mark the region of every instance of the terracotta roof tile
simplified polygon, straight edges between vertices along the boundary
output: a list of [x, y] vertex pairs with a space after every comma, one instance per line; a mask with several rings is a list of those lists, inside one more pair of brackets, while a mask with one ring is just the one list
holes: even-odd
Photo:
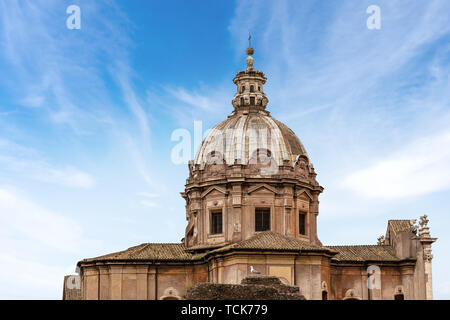
[[186, 249], [186, 250], [191, 251], [210, 250], [215, 249], [226, 246], [227, 245], [231, 243], [229, 242], [227, 243], [223, 244], [203, 244], [191, 246], [187, 248]]
[[394, 247], [387, 245], [350, 245], [346, 246], [327, 246], [339, 253], [332, 258], [339, 261], [397, 261], [401, 260], [395, 255]]
[[404, 231], [410, 231], [411, 229], [410, 220], [390, 220], [389, 219], [388, 224], [393, 232], [396, 233]]
[[150, 260], [173, 261], [189, 261], [197, 259], [200, 255], [194, 255], [186, 251], [186, 247], [182, 244], [149, 243], [145, 243], [140, 245], [129, 248], [125, 250], [97, 257], [82, 260], [82, 262], [121, 260]]
[[81, 262], [112, 261], [125, 261], [129, 260], [144, 261], [158, 260], [161, 261], [192, 261], [202, 259], [206, 254], [224, 252], [230, 250], [263, 250], [286, 251], [325, 251], [338, 254], [332, 258], [338, 261], [397, 261], [401, 260], [395, 254], [394, 247], [387, 245], [360, 245], [338, 246], [319, 246], [294, 238], [289, 237], [270, 231], [266, 231], [258, 233], [246, 240], [230, 244], [210, 251], [205, 253], [196, 254], [187, 250], [184, 244], [170, 244], [146, 243], [129, 248], [125, 250], [97, 257], [82, 260]]
[[246, 240], [234, 243], [212, 251], [210, 252], [220, 252], [227, 251], [232, 249], [241, 250], [251, 249], [262, 250], [280, 250], [293, 251], [304, 250], [317, 251], [315, 250], [324, 251], [328, 251], [330, 249], [319, 246], [314, 245], [304, 241], [299, 240], [295, 238], [288, 237], [271, 231], [263, 231], [265, 232], [260, 232]]

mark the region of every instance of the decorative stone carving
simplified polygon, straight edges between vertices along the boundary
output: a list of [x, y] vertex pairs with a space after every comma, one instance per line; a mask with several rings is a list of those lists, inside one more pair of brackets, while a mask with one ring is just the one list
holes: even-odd
[[305, 160], [302, 157], [297, 163], [295, 167], [296, 178], [297, 177], [303, 179], [307, 179], [308, 175], [307, 165]]
[[429, 262], [433, 259], [432, 251], [431, 247], [428, 247], [424, 249], [424, 261]]
[[428, 238], [430, 237], [430, 234], [428, 225], [429, 219], [428, 219], [426, 214], [420, 217], [420, 223], [419, 221], [420, 226], [419, 233], [419, 237], [423, 237]]
[[417, 219], [412, 219], [409, 221], [410, 225], [410, 229], [412, 233], [416, 235], [417, 234], [418, 226], [416, 225]]
[[386, 243], [385, 237], [382, 235], [381, 236], [377, 238], [377, 244], [380, 245], [385, 245]]

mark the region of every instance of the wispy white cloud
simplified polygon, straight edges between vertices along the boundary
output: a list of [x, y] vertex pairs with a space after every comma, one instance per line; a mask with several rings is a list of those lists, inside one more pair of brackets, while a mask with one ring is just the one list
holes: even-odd
[[13, 255], [2, 252], [0, 254], [0, 299], [62, 299], [62, 289], [64, 276], [68, 274], [73, 274], [73, 267], [69, 268], [61, 266], [57, 263], [51, 264], [45, 264], [30, 260], [30, 258], [19, 258]]
[[138, 192], [137, 195], [148, 198], [159, 198], [160, 196], [160, 194], [147, 192]]
[[38, 174], [35, 174], [36, 179], [38, 179], [42, 181], [46, 181], [50, 183], [54, 183], [70, 187], [86, 188], [87, 189], [91, 188], [95, 185], [95, 181], [93, 177], [89, 174], [72, 167], [66, 167], [62, 169], [55, 169], [47, 168], [43, 170], [42, 167], [37, 170], [42, 171]]
[[[11, 96], [13, 103], [30, 108], [26, 110], [37, 121], [43, 120], [45, 126], [57, 127], [58, 133], [69, 136], [73, 133], [80, 135], [102, 134], [104, 140], [116, 138], [115, 134], [120, 131], [126, 131], [128, 139], [116, 140], [115, 144], [125, 141], [126, 146], [132, 149], [130, 155], [137, 170], [147, 182], [151, 180], [150, 171], [145, 162], [151, 149], [150, 128], [148, 112], [134, 87], [135, 72], [129, 58], [129, 51], [132, 46], [132, 41], [128, 32], [135, 26], [114, 1], [84, 2], [80, 4], [83, 19], [94, 17], [88, 24], [82, 24], [81, 30], [68, 30], [62, 22], [66, 16], [64, 4], [53, 1], [13, 2], [0, 0], [0, 44], [5, 59], [3, 61], [9, 75], [0, 80]], [[90, 175], [72, 166], [52, 167], [45, 162], [22, 161], [9, 157], [3, 157], [3, 161], [11, 170], [41, 171], [41, 174], [31, 176], [37, 179], [69, 186], [92, 187], [95, 182]], [[112, 82], [120, 90], [109, 90]], [[128, 117], [121, 112], [128, 110], [133, 117]], [[62, 127], [71, 129], [66, 131], [60, 131]]]
[[157, 203], [152, 201], [146, 200], [141, 200], [140, 202], [143, 206], [150, 207], [157, 207], [158, 205]]
[[210, 97], [200, 94], [197, 92], [190, 92], [185, 89], [186, 88], [178, 87], [176, 88], [166, 88], [167, 91], [177, 99], [193, 107], [202, 109], [206, 111], [213, 111], [218, 105], [221, 101], [218, 101]]
[[358, 170], [347, 177], [343, 180], [343, 186], [350, 189], [359, 194], [367, 197], [380, 198], [389, 198], [393, 199], [397, 198], [423, 195], [432, 192], [450, 189], [450, 130], [437, 135], [427, 137], [411, 142], [406, 146], [390, 155], [384, 157], [374, 164], [364, 169]]
[[32, 107], [38, 107], [42, 106], [45, 100], [46, 99], [42, 96], [36, 95], [32, 96], [28, 96], [22, 99], [20, 102], [23, 106]]
[[[380, 88], [390, 91], [400, 84], [399, 74], [405, 75], [402, 69], [415, 58], [423, 53], [427, 46], [449, 32], [450, 27], [444, 16], [437, 13], [449, 10], [449, 4], [444, 1], [436, 1], [416, 3], [381, 1], [383, 22], [381, 30], [376, 32], [368, 30], [365, 25], [367, 15], [365, 11], [370, 2], [363, 2], [356, 6], [350, 2], [342, 2], [337, 5], [327, 5], [311, 1], [304, 1], [300, 7], [296, 1], [257, 1], [241, 1], [236, 10], [235, 16], [230, 25], [232, 36], [236, 41], [237, 50], [242, 56], [247, 28], [254, 29], [255, 65], [265, 71], [269, 78], [266, 88], [270, 101], [276, 101], [282, 118], [298, 120], [319, 112], [336, 125], [346, 125], [346, 121], [352, 118], [350, 112], [358, 114], [365, 109], [362, 105], [376, 104]], [[408, 67], [407, 72], [410, 78], [418, 71]], [[248, 21], [242, 18], [250, 11], [252, 18]], [[377, 112], [382, 116], [386, 116], [384, 109], [378, 108]], [[448, 82], [442, 81], [439, 85], [446, 86]], [[427, 87], [430, 83], [424, 82], [422, 86]], [[397, 108], [401, 113], [405, 108]], [[319, 10], [322, 14], [316, 15]]]
[[81, 226], [74, 220], [46, 209], [37, 204], [18, 192], [4, 187], [0, 187], [0, 207], [1, 233], [2, 243], [10, 242], [4, 238], [12, 234], [29, 241], [37, 242], [44, 246], [54, 248], [63, 252], [68, 252], [77, 253], [87, 242], [83, 237], [83, 232]]
[[22, 192], [12, 187], [0, 186], [0, 243], [2, 244], [0, 252], [0, 299], [62, 299], [62, 288], [64, 275], [74, 273], [76, 258], [87, 248], [99, 248], [100, 242], [89, 238], [84, 231], [83, 226], [75, 219], [67, 217], [62, 213], [46, 208]]
[[[231, 102], [235, 89], [234, 85], [229, 85], [228, 80], [227, 83], [221, 83], [216, 86], [206, 85], [202, 83], [189, 89], [178, 86], [164, 86], [163, 91], [160, 95], [164, 93], [166, 101], [160, 103], [168, 112], [171, 118], [175, 120], [181, 127], [190, 128], [193, 126], [194, 122], [200, 119], [205, 123], [211, 122], [211, 125], [223, 118], [223, 115], [228, 114], [233, 110]], [[159, 100], [155, 98], [155, 92], [147, 91], [148, 101], [154, 102]]]
[[5, 139], [0, 139], [0, 162], [5, 170], [13, 171], [27, 180], [29, 178], [48, 183], [77, 188], [92, 188], [95, 184], [95, 180], [93, 176], [73, 166], [66, 166], [59, 168], [51, 165], [43, 159], [39, 152], [31, 148], [24, 147]]
[[141, 133], [141, 136], [147, 145], [149, 144], [150, 132], [150, 128], [147, 113], [138, 98], [135, 91], [132, 86], [130, 75], [129, 67], [119, 63], [118, 69], [113, 70], [116, 74], [116, 78], [121, 89], [122, 90], [123, 98], [125, 102], [138, 122]]
[[[77, 55], [70, 54], [65, 50], [70, 49], [61, 44], [61, 38], [55, 32], [53, 23], [57, 14], [53, 3], [40, 1], [30, 2], [20, 2], [0, 1], [0, 20], [1, 26], [0, 41], [5, 54], [6, 62], [10, 63], [9, 77], [1, 81], [10, 89], [10, 93], [26, 97], [18, 100], [19, 104], [32, 107], [43, 107], [38, 111], [47, 113], [50, 119], [60, 124], [66, 124], [73, 128], [76, 132], [83, 133], [81, 122], [92, 121], [91, 113], [84, 110], [78, 106], [72, 91], [75, 87], [71, 85], [69, 78], [72, 80], [78, 76], [85, 77], [85, 82], [94, 80], [91, 74], [76, 66]], [[75, 46], [81, 45], [81, 41], [74, 41], [70, 43]], [[25, 44], [33, 44], [32, 51]]]
[[159, 205], [155, 200], [155, 199], [160, 198], [161, 195], [157, 193], [147, 192], [139, 192], [136, 194], [142, 198], [139, 202], [142, 206], [149, 207], [158, 207]]

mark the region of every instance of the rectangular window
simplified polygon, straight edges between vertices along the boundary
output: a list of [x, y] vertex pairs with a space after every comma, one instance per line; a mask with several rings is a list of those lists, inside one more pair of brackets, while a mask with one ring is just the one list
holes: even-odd
[[216, 211], [211, 213], [211, 234], [221, 234], [222, 232], [222, 211]]
[[258, 208], [256, 209], [255, 210], [255, 231], [263, 231], [270, 230], [270, 209], [268, 208]]
[[299, 213], [299, 234], [304, 235], [306, 234], [306, 217], [305, 213], [301, 213], [303, 212]]

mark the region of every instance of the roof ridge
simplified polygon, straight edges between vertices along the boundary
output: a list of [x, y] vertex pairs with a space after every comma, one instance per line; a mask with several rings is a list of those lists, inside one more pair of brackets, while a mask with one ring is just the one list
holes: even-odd
[[351, 245], [324, 245], [324, 247], [361, 247], [365, 246], [378, 247], [392, 247], [392, 245], [387, 244], [383, 245], [373, 244], [359, 244], [353, 245], [349, 244]]
[[262, 231], [252, 235], [250, 238], [237, 242], [232, 243], [226, 246], [210, 251], [209, 253], [217, 252], [221, 252], [225, 250], [230, 250], [234, 249], [241, 250], [251, 249], [276, 250], [322, 250], [333, 251], [333, 250], [309, 242], [304, 240], [281, 234], [277, 232], [270, 230]]
[[[143, 243], [139, 245], [138, 246], [144, 245], [184, 245], [184, 243], [161, 243], [153, 242], [149, 242], [147, 243]], [[130, 247], [130, 248], [137, 247], [137, 246], [133, 246], [134, 247]]]

